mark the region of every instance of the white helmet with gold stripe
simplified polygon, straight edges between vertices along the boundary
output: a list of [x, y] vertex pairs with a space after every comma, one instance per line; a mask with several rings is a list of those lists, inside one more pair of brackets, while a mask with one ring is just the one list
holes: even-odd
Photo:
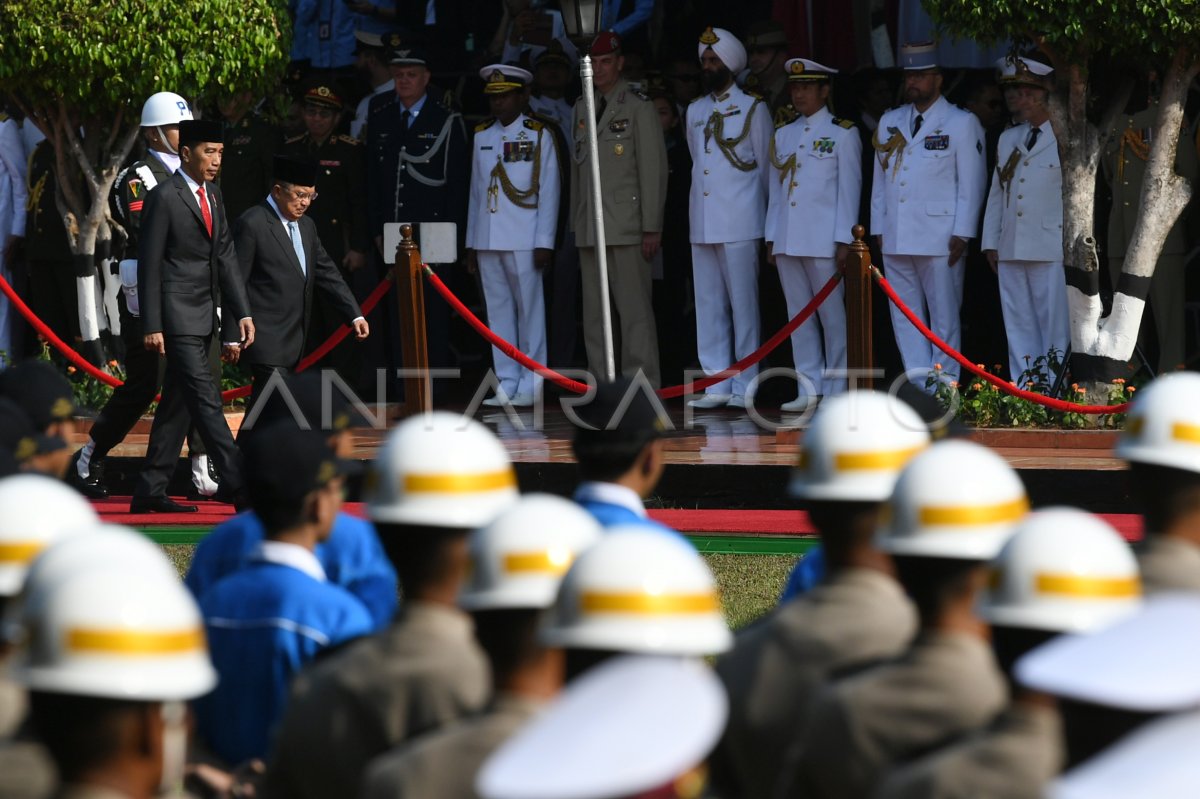
[[488, 524], [518, 498], [516, 478], [508, 453], [495, 435], [477, 421], [452, 413], [437, 411], [408, 418], [390, 433], [367, 476], [365, 490], [371, 521], [452, 528], [476, 528]]
[[686, 656], [701, 656], [725, 652], [733, 640], [723, 616], [715, 578], [704, 560], [687, 542], [675, 536], [636, 525], [621, 525], [608, 529], [601, 540], [581, 555], [563, 579], [555, 604], [542, 630], [542, 642], [548, 646], [621, 652]]
[[468, 610], [521, 609], [542, 609], [552, 606], [562, 578], [579, 554], [598, 541], [603, 533], [599, 523], [576, 503], [550, 494], [530, 494], [522, 497], [487, 526], [472, 533], [469, 543], [471, 574], [459, 597], [459, 605]]
[[20, 590], [30, 564], [43, 549], [65, 536], [75, 534], [81, 528], [98, 523], [98, 517], [90, 504], [75, 491], [61, 482], [48, 477], [30, 474], [11, 476], [0, 480], [0, 596], [13, 596]]
[[884, 510], [884, 525], [878, 538], [878, 546], [884, 551], [897, 555], [988, 561], [996, 556], [1028, 509], [1026, 492], [1016, 472], [999, 456], [983, 446], [962, 440], [946, 440], [935, 444], [909, 461], [897, 480], [895, 489]]
[[202, 617], [193, 598], [170, 568], [165, 556], [158, 565], [139, 558], [122, 564], [110, 559], [79, 567], [61, 579], [48, 579], [30, 587], [23, 620], [25, 640], [14, 665], [13, 676], [31, 689], [53, 693], [131, 700], [167, 702], [192, 699], [206, 694], [216, 683], [216, 674], [208, 657]]
[[1164, 376], [1153, 381], [1140, 392], [1130, 408], [1123, 433], [1116, 447], [1116, 455], [1127, 461], [1168, 467], [1193, 472], [1200, 472], [1200, 374], [1181, 372]]
[[927, 426], [910, 405], [889, 394], [862, 389], [828, 398], [819, 406], [802, 441], [799, 462], [792, 474], [789, 489], [792, 496], [814, 500], [881, 502], [890, 495], [899, 472], [909, 459], [928, 446], [930, 441]]
[[994, 579], [980, 606], [980, 615], [994, 625], [1067, 632], [1083, 632], [1096, 629], [1136, 611], [1141, 605], [1141, 586], [1137, 563], [1129, 545], [1110, 525], [1094, 515], [1073, 508], [1055, 507], [1027, 514], [992, 565]]

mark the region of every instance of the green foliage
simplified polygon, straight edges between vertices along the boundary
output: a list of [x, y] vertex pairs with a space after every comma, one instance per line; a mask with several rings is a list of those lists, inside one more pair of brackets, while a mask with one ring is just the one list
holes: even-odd
[[203, 102], [245, 91], [260, 91], [275, 83], [288, 59], [291, 31], [284, 0], [0, 0], [0, 88], [36, 102], [59, 97], [81, 118], [111, 118], [117, 108], [130, 105], [135, 113], [147, 96], [167, 89]]
[[1180, 47], [1193, 45], [1200, 41], [1200, 17], [1195, 0], [923, 0], [923, 6], [943, 30], [955, 36], [966, 36], [989, 44], [1012, 38], [1020, 45], [1042, 39], [1064, 63], [1084, 64], [1092, 55], [1101, 54], [1107, 57], [1135, 56], [1172, 51]]

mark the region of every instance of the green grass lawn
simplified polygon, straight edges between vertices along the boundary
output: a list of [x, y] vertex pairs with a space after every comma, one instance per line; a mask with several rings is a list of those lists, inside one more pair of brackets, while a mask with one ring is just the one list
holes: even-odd
[[[731, 628], [737, 629], [760, 617], [775, 605], [788, 574], [796, 561], [795, 557], [785, 556], [718, 554], [702, 555], [713, 570], [720, 587], [725, 615]], [[164, 550], [181, 575], [186, 572], [194, 547], [189, 545], [164, 545]]]

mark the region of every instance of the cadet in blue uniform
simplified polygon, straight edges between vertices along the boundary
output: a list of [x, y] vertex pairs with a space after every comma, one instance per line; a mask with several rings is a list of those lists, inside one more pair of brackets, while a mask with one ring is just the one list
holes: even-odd
[[[329, 538], [316, 546], [316, 555], [330, 581], [348, 590], [362, 602], [372, 617], [372, 628], [380, 629], [390, 621], [397, 608], [397, 574], [387, 558], [372, 523], [343, 512], [338, 512]], [[252, 511], [240, 514], [221, 524], [202, 540], [196, 549], [185, 582], [197, 600], [201, 600], [212, 586], [228, 575], [245, 567], [248, 559], [263, 539], [263, 523]], [[292, 419], [291, 410], [283, 392], [294, 401], [300, 416], [314, 429], [322, 429], [322, 380], [314, 373], [289, 377], [278, 393], [263, 394], [261, 413], [253, 423], [255, 427], [271, 424], [279, 418]], [[341, 393], [333, 392], [329, 426], [324, 429], [330, 445], [339, 457], [347, 457], [352, 447], [350, 430], [351, 416]]]
[[272, 729], [283, 713], [291, 678], [323, 650], [371, 632], [371, 620], [364, 606], [345, 589], [330, 583], [314, 552], [317, 543], [328, 538], [341, 500], [347, 463], [339, 460], [318, 432], [300, 430], [293, 422], [282, 420], [258, 432], [247, 445], [248, 489], [255, 513], [264, 521], [266, 537], [253, 553], [246, 568], [223, 579], [207, 592], [201, 602], [211, 655], [220, 678], [218, 688], [195, 704], [199, 731], [209, 748], [231, 765], [266, 756]]

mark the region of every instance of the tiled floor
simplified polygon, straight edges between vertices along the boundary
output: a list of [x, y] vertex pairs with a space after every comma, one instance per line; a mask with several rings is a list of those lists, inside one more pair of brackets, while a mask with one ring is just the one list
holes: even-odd
[[[749, 418], [744, 412], [728, 410], [686, 412], [678, 402], [666, 405], [674, 428], [666, 433], [668, 463], [679, 464], [788, 466], [794, 463], [798, 448], [797, 436], [766, 427]], [[1018, 434], [979, 435], [981, 442], [991, 445], [1016, 468], [1026, 470], [1063, 469], [1120, 470], [1124, 465], [1112, 456], [1108, 439], [1095, 438], [1103, 434], [1048, 432], [1044, 435], [1022, 431]], [[495, 432], [508, 449], [514, 461], [530, 463], [573, 462], [570, 443], [574, 427], [566, 414], [557, 408], [540, 414], [530, 410], [509, 414], [493, 409], [481, 409], [474, 416]], [[372, 458], [387, 431], [365, 428], [355, 433], [355, 457]], [[111, 454], [136, 458], [145, 453], [148, 425], [141, 425]], [[77, 436], [79, 444], [87, 438], [85, 432]], [[765, 412], [764, 416], [777, 418], [777, 414]], [[240, 420], [230, 420], [234, 427]]]

